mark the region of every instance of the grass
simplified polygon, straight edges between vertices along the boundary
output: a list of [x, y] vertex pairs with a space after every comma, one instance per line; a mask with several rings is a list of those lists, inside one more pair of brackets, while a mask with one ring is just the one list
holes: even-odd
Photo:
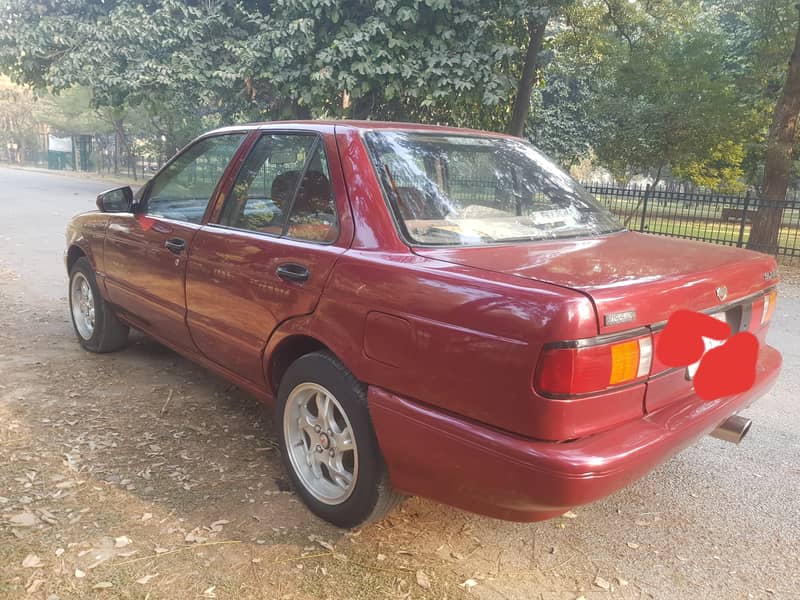
[[[705, 204], [699, 207], [694, 203], [690, 204], [679, 201], [664, 202], [660, 201], [650, 201], [645, 219], [645, 231], [650, 233], [673, 236], [734, 246], [738, 245], [740, 233], [742, 234], [742, 246], [747, 245], [752, 224], [746, 223], [741, 233], [741, 221], [722, 220], [721, 216], [724, 206]], [[800, 255], [800, 212], [796, 209], [785, 209], [783, 216], [783, 223], [778, 236], [778, 242], [783, 254], [790, 256]], [[624, 222], [631, 215], [627, 225], [633, 230], [638, 230], [641, 225], [641, 206], [637, 207], [637, 199], [620, 198], [612, 196], [598, 196], [600, 201]]]

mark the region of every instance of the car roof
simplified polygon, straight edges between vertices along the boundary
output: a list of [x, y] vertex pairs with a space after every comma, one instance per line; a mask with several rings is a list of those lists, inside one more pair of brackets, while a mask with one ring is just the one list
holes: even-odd
[[330, 127], [345, 128], [363, 131], [386, 130], [409, 131], [422, 131], [446, 134], [466, 135], [486, 137], [513, 137], [502, 133], [454, 127], [403, 122], [375, 121], [367, 120], [342, 120], [329, 119], [325, 120], [288, 120], [250, 123], [220, 128], [210, 132], [208, 134], [257, 129], [278, 129], [283, 127], [317, 129]]

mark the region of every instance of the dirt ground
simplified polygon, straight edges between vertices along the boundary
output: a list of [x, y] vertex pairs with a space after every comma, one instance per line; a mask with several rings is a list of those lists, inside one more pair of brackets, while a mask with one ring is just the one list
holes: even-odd
[[[575, 592], [544, 594], [564, 587], [561, 569], [578, 557], [557, 540], [570, 521], [567, 517], [530, 529], [531, 536], [510, 545], [505, 539], [473, 535], [473, 522], [486, 519], [412, 498], [386, 520], [352, 532], [339, 531], [310, 515], [290, 489], [279, 462], [268, 408], [141, 335], [133, 334], [130, 347], [122, 353], [97, 356], [81, 351], [73, 338], [64, 305], [32, 310], [14, 288], [15, 272], [0, 271], [0, 348], [0, 593], [0, 598], [175, 598], [392, 598], [527, 597], [575, 598], [593, 585], [597, 574], [588, 569], [567, 584]], [[619, 591], [619, 597], [640, 597], [641, 588], [621, 578], [599, 576], [594, 589]], [[532, 595], [503, 591], [511, 579], [516, 589], [523, 582]]]
[[[785, 369], [788, 380], [755, 407], [753, 434], [739, 448], [708, 438], [668, 462], [645, 479], [607, 499], [540, 524], [508, 523], [480, 517], [418, 498], [409, 499], [387, 519], [355, 531], [340, 531], [310, 515], [290, 489], [278, 459], [269, 408], [140, 334], [133, 334], [128, 348], [115, 354], [92, 355], [79, 348], [67, 316], [66, 298], [40, 293], [56, 276], [19, 268], [0, 257], [0, 599], [62, 600], [83, 598], [168, 599], [219, 598], [266, 599], [447, 598], [573, 600], [660, 598], [800, 598], [800, 500], [800, 434], [795, 409], [796, 370]], [[11, 256], [30, 232], [21, 230], [0, 239]], [[785, 360], [798, 364], [800, 356], [783, 340]], [[794, 323], [787, 311], [785, 302], [775, 314], [782, 324]], [[46, 216], [33, 220], [30, 228], [49, 228]], [[51, 227], [62, 232], [64, 214], [56, 214]], [[30, 264], [43, 264], [44, 256], [34, 255]]]

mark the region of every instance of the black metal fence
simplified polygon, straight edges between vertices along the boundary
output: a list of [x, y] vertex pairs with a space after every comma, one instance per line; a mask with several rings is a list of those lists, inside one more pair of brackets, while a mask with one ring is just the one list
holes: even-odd
[[770, 246], [748, 245], [756, 249], [791, 260], [800, 256], [800, 202], [796, 192], [789, 194], [785, 200], [778, 202], [761, 199], [749, 193], [739, 195], [704, 192], [683, 192], [641, 187], [620, 187], [589, 184], [584, 186], [631, 230], [747, 248], [754, 220], [761, 218], [768, 212], [772, 214], [778, 227], [777, 244]]

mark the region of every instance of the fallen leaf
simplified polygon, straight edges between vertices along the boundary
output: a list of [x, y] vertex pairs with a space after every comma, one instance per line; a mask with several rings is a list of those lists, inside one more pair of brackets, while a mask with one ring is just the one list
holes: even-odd
[[473, 579], [468, 579], [459, 585], [464, 588], [468, 591], [470, 590], [477, 585], [477, 581]]
[[38, 522], [38, 518], [33, 513], [27, 512], [23, 512], [11, 516], [8, 520], [11, 525], [15, 527], [30, 527], [35, 526]]
[[143, 585], [146, 585], [150, 581], [159, 575], [157, 574], [154, 574], [150, 575], [146, 575], [136, 580], [136, 583]]
[[610, 590], [611, 585], [608, 581], [598, 575], [594, 578], [593, 584], [598, 587], [605, 590]]
[[322, 547], [330, 551], [334, 551], [334, 545], [329, 542], [323, 539], [318, 536], [312, 534], [308, 536], [309, 540], [318, 544]]
[[22, 566], [25, 568], [37, 568], [42, 566], [43, 564], [38, 556], [34, 554], [28, 554], [22, 562]]
[[45, 509], [40, 509], [39, 511], [41, 515], [42, 520], [49, 524], [54, 525], [58, 524], [58, 519], [51, 513]]
[[97, 590], [104, 589], [108, 589], [113, 587], [113, 583], [106, 581], [102, 581], [104, 582], [99, 582], [91, 587], [93, 588], [91, 589]]
[[199, 535], [197, 528], [191, 532], [187, 533], [185, 537], [185, 541], [191, 543], [201, 543], [205, 542], [209, 538]]
[[416, 578], [417, 584], [421, 587], [425, 589], [431, 589], [431, 583], [428, 575], [421, 570], [416, 570]]
[[230, 523], [230, 521], [222, 519], [222, 520], [215, 521], [215, 522], [210, 525], [210, 529], [213, 531], [222, 531], [224, 525], [226, 525]]

